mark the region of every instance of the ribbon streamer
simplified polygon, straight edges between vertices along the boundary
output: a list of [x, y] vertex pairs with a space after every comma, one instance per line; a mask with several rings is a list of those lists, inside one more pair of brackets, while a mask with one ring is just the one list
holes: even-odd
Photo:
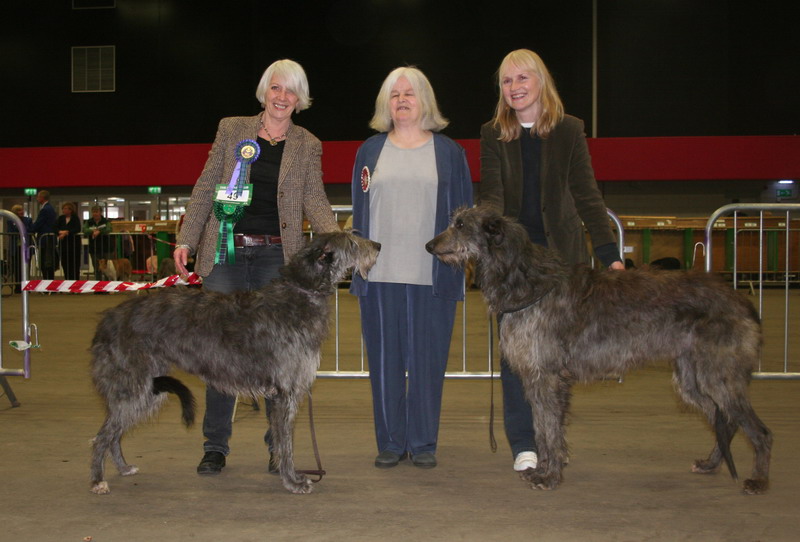
[[198, 285], [202, 283], [201, 277], [194, 272], [183, 278], [178, 275], [173, 275], [151, 283], [140, 283], [116, 281], [62, 280], [31, 280], [24, 283], [22, 289], [29, 292], [62, 293], [87, 293], [132, 291], [180, 285]]

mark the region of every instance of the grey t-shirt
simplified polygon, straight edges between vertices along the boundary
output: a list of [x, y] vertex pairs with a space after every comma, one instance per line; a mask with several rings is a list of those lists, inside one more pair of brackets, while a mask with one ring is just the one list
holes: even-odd
[[369, 281], [423, 285], [432, 285], [432, 256], [425, 251], [425, 244], [434, 237], [438, 181], [433, 138], [418, 148], [406, 149], [397, 147], [387, 138], [371, 177], [369, 191], [370, 239], [381, 243], [382, 247], [376, 265], [370, 270]]

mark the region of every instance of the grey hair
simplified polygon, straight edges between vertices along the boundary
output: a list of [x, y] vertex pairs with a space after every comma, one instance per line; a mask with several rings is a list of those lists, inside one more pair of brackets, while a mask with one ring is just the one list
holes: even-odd
[[295, 113], [310, 108], [312, 100], [310, 96], [309, 86], [306, 74], [304, 70], [300, 64], [292, 60], [287, 59], [283, 59], [274, 62], [264, 71], [258, 85], [255, 93], [256, 97], [263, 107], [265, 104], [265, 96], [269, 86], [274, 77], [278, 77], [282, 79], [287, 89], [295, 94], [298, 98], [298, 102], [295, 108]]
[[408, 80], [414, 91], [420, 108], [421, 116], [420, 120], [422, 129], [437, 132], [446, 127], [450, 122], [441, 115], [431, 84], [422, 71], [415, 67], [400, 67], [393, 70], [386, 78], [383, 83], [376, 99], [374, 114], [368, 126], [379, 132], [388, 132], [392, 130], [393, 126], [389, 105], [392, 88], [400, 77], [404, 77]]

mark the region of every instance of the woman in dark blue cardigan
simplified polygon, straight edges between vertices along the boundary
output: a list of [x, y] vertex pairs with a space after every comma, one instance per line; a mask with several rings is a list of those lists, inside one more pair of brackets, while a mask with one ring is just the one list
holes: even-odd
[[415, 466], [426, 468], [435, 468], [441, 398], [457, 301], [463, 299], [464, 281], [462, 272], [442, 264], [425, 251], [424, 244], [447, 227], [451, 212], [460, 207], [472, 205], [472, 186], [464, 148], [438, 132], [448, 124], [438, 111], [432, 88], [423, 73], [415, 68], [397, 68], [386, 78], [376, 101], [376, 110], [370, 125], [380, 133], [366, 140], [357, 153], [352, 183], [353, 227], [363, 235], [382, 244], [381, 254], [367, 281], [354, 276], [351, 292], [359, 297], [363, 333], [368, 356], [378, 452], [375, 465], [380, 468], [394, 467], [404, 457], [410, 456]]

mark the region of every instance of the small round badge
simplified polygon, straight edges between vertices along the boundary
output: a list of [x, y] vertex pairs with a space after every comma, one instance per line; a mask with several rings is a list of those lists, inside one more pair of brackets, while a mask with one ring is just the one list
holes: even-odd
[[258, 158], [260, 152], [260, 148], [257, 142], [247, 139], [240, 142], [237, 147], [236, 152], [237, 158], [244, 164], [248, 164], [254, 161]]
[[367, 166], [363, 166], [361, 173], [361, 187], [363, 192], [368, 192], [371, 180], [370, 172]]

